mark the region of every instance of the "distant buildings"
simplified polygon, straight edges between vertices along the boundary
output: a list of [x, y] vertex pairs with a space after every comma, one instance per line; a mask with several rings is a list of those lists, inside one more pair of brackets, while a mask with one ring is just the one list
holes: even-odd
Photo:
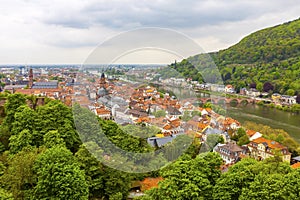
[[224, 90], [226, 94], [227, 93], [236, 93], [236, 92], [233, 86], [231, 85], [226, 85]]

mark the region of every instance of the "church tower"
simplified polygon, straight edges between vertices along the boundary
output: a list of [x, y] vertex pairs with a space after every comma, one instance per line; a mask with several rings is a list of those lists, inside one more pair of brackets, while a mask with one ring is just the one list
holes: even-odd
[[30, 68], [29, 73], [29, 81], [28, 85], [29, 89], [31, 89], [33, 85], [33, 72], [32, 68]]
[[100, 78], [99, 87], [101, 88], [105, 88], [106, 89], [107, 88], [107, 84], [106, 80], [105, 75], [106, 74], [102, 73]]
[[96, 100], [101, 97], [104, 96], [106, 96], [108, 93], [107, 89], [108, 87], [108, 82], [107, 84], [106, 79], [104, 73], [102, 73], [100, 79], [99, 83], [99, 87], [96, 95]]

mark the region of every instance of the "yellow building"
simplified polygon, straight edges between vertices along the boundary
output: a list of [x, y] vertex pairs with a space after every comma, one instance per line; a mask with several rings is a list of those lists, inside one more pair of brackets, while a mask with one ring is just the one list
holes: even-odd
[[267, 158], [272, 157], [277, 153], [278, 153], [282, 156], [282, 160], [288, 162], [290, 162], [291, 158], [291, 154], [288, 150], [288, 148], [275, 141], [266, 139], [262, 137], [255, 139], [248, 144], [248, 148], [250, 152], [250, 156], [256, 158], [254, 159], [263, 160]]

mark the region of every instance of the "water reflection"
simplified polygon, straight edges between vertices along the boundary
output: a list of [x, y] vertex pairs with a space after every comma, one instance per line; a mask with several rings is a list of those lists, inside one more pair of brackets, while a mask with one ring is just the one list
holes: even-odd
[[243, 106], [239, 105], [235, 107], [228, 106], [227, 109], [227, 114], [231, 117], [236, 119], [242, 123], [246, 121], [251, 121], [253, 122], [267, 125], [273, 128], [282, 129], [289, 133], [289, 134], [299, 142], [300, 142], [300, 115], [298, 114], [283, 111], [266, 107], [251, 104], [247, 104], [249, 105]]

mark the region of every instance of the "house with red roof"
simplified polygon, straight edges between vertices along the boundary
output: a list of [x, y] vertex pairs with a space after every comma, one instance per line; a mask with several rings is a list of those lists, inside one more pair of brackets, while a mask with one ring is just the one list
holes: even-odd
[[262, 134], [256, 131], [252, 130], [247, 130], [246, 133], [249, 138], [250, 141], [254, 141], [252, 140], [262, 137]]
[[281, 155], [283, 161], [290, 162], [291, 158], [291, 154], [288, 150], [288, 148], [277, 142], [272, 140], [266, 139], [262, 137], [255, 139], [248, 144], [247, 145], [250, 152], [250, 156], [258, 160], [263, 160], [267, 158], [274, 157], [277, 153]]

